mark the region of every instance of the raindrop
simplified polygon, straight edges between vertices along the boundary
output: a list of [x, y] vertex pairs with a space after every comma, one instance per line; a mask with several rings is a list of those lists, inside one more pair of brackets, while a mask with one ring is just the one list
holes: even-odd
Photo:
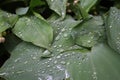
[[60, 36], [58, 35], [55, 40], [59, 40], [60, 38]]
[[64, 32], [65, 30], [65, 28], [64, 28], [60, 31]]
[[38, 80], [42, 80], [39, 76], [38, 79]]
[[15, 72], [19, 74], [24, 72], [26, 71], [17, 71], [19, 72]]
[[33, 58], [34, 60], [37, 59], [35, 56]]
[[50, 65], [47, 65], [47, 67], [50, 67]]
[[112, 26], [108, 26], [111, 28], [112, 28]]
[[42, 73], [45, 73], [45, 71], [42, 71]]
[[65, 61], [61, 61], [60, 63], [64, 65], [65, 63]]
[[92, 41], [89, 40], [86, 42], [90, 43]]
[[58, 46], [55, 45], [52, 47], [56, 48]]
[[52, 76], [48, 76], [47, 75], [46, 80], [53, 80]]
[[14, 62], [18, 62], [21, 58], [17, 58]]
[[67, 34], [64, 34], [64, 37], [67, 37]]
[[51, 0], [52, 3], [54, 0]]
[[57, 62], [57, 60], [55, 60], [54, 63], [55, 65]]
[[63, 66], [60, 65], [55, 66], [60, 70], [61, 70], [61, 71], [65, 69], [61, 67]]
[[62, 45], [59, 45], [59, 47], [62, 47]]
[[58, 50], [61, 52], [62, 52], [65, 50], [63, 49]]
[[60, 54], [59, 56], [55, 57], [57, 58], [61, 58]]
[[27, 64], [28, 62], [29, 61], [25, 61], [24, 64]]

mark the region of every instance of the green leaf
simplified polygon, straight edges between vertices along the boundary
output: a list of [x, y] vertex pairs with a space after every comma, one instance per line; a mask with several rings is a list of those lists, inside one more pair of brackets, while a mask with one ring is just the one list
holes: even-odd
[[28, 7], [32, 8], [42, 5], [44, 5], [46, 3], [41, 0], [31, 0], [30, 2], [30, 6]]
[[13, 27], [13, 26], [16, 22], [18, 18], [18, 16], [14, 14], [13, 14], [0, 10], [0, 33], [11, 27]]
[[66, 8], [67, 0], [46, 0], [50, 8], [54, 11], [61, 16], [63, 17], [61, 18], [64, 18], [66, 14]]
[[116, 9], [118, 8], [112, 7], [109, 12], [109, 14], [106, 21], [106, 27], [107, 37], [108, 43], [110, 46], [112, 48], [119, 53], [120, 53], [120, 25], [119, 27], [120, 23], [120, 10]]
[[53, 30], [51, 26], [44, 20], [40, 18], [34, 17], [36, 16], [33, 16], [29, 17], [24, 17], [20, 18], [13, 29], [13, 32], [19, 37], [23, 40], [29, 42], [31, 42], [36, 45], [44, 48], [49, 48], [51, 43], [53, 39]]
[[68, 62], [69, 59], [73, 60], [72, 59], [80, 60], [83, 59], [80, 57], [83, 57], [80, 51], [80, 50], [67, 51], [67, 52], [57, 55], [56, 55], [53, 57], [45, 59], [41, 59], [40, 57], [43, 51], [44, 50], [40, 48], [35, 46], [35, 45], [30, 44], [30, 43], [23, 42], [21, 43], [12, 51], [11, 56], [2, 67], [0, 70], [0, 76], [8, 80], [63, 80], [66, 76], [66, 71], [67, 73], [65, 66], [67, 65], [65, 64], [70, 64], [66, 62]]
[[59, 53], [67, 50], [71, 47], [74, 46], [74, 41], [72, 37], [71, 32], [72, 28], [79, 24], [80, 22], [81, 21], [76, 21], [72, 18], [69, 16], [67, 16], [63, 21], [59, 20], [55, 20], [53, 19], [49, 20], [49, 23], [53, 26], [55, 38], [54, 37], [54, 41], [51, 47], [54, 53], [55, 52], [56, 54], [56, 52], [60, 52]]
[[20, 7], [22, 8], [17, 8], [16, 10], [16, 14], [19, 15], [23, 15], [27, 13], [29, 9], [29, 7]]
[[103, 25], [103, 21], [101, 17], [99, 16], [95, 16], [97, 17], [94, 17], [88, 20], [82, 22], [74, 28], [73, 29], [72, 33], [74, 40], [75, 38], [75, 43], [82, 46], [87, 47], [92, 47], [93, 46], [103, 38], [104, 34], [104, 27], [101, 25]]
[[87, 12], [89, 12], [92, 7], [96, 4], [98, 0], [80, 0], [80, 4], [83, 9]]
[[120, 62], [119, 64], [120, 59], [120, 55], [118, 54], [110, 48], [105, 44], [99, 44], [93, 47], [91, 52], [88, 52], [86, 57], [84, 58], [82, 62], [80, 62], [75, 59], [71, 60], [69, 65], [67, 65], [68, 67], [68, 71], [70, 74], [71, 79], [69, 80], [120, 80], [120, 75], [119, 77], [120, 71]]

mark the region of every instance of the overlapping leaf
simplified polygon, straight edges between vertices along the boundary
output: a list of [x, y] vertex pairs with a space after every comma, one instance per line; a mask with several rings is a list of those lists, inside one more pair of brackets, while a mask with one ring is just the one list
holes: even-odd
[[67, 0], [46, 0], [50, 8], [54, 11], [61, 16], [63, 17], [61, 18], [64, 18], [66, 14], [66, 8]]
[[85, 11], [88, 12], [89, 12], [89, 11], [91, 8], [92, 7], [96, 4], [98, 0], [80, 0], [80, 4]]
[[69, 59], [73, 60], [74, 59], [79, 60], [77, 61], [81, 61], [84, 56], [84, 55], [81, 54], [80, 50], [69, 51], [55, 56], [51, 58], [43, 59], [40, 58], [41, 54], [42, 56], [43, 49], [40, 48], [33, 45], [29, 43], [21, 42], [23, 43], [20, 43], [12, 52], [10, 60], [9, 58], [8, 60], [3, 66], [0, 71], [0, 76], [1, 76], [6, 79], [9, 80], [63, 80], [65, 78], [65, 74], [67, 74], [66, 71], [65, 65], [68, 64]]
[[18, 18], [18, 16], [14, 14], [13, 14], [0, 10], [0, 33], [13, 26], [16, 22]]
[[70, 80], [119, 80], [120, 78], [119, 73], [120, 75], [120, 68], [119, 70], [120, 65], [119, 60], [120, 62], [120, 55], [118, 54], [110, 48], [105, 44], [99, 44], [92, 48], [92, 50], [89, 54], [88, 52], [87, 55], [85, 59], [81, 62], [80, 63], [76, 60], [74, 63], [72, 59], [72, 61], [69, 61], [72, 63], [68, 65], [68, 71], [70, 72], [71, 78]]
[[106, 21], [106, 27], [107, 37], [108, 43], [110, 46], [112, 48], [119, 53], [120, 53], [120, 25], [119, 27], [120, 23], [120, 10], [119, 10], [114, 7], [113, 6], [110, 10], [109, 14]]
[[101, 25], [103, 25], [103, 21], [101, 17], [99, 16], [95, 17], [93, 17], [93, 18], [86, 21], [81, 22], [81, 23], [74, 28], [72, 33], [74, 34], [72, 34], [75, 40], [75, 43], [82, 46], [87, 47], [91, 47], [95, 45], [100, 39], [102, 36], [103, 38], [104, 32], [104, 27]]
[[53, 30], [51, 26], [44, 20], [40, 18], [34, 17], [36, 16], [32, 16], [30, 17], [24, 17], [20, 18], [13, 29], [13, 31], [17, 36], [26, 41], [31, 42], [36, 45], [44, 48], [49, 48], [50, 45], [53, 39]]

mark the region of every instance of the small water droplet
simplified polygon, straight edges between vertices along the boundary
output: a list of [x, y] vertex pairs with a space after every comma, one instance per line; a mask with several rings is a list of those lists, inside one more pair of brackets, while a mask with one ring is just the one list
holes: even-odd
[[62, 35], [65, 37], [67, 37], [67, 34]]
[[46, 77], [46, 80], [53, 80], [52, 75], [51, 77], [50, 75]]
[[61, 67], [63, 66], [60, 65], [55, 66], [57, 67], [57, 69], [61, 70], [61, 71], [65, 69]]
[[64, 32], [65, 30], [65, 28], [64, 28], [60, 31]]
[[27, 64], [28, 62], [29, 61], [25, 61], [24, 64]]
[[112, 28], [112, 26], [108, 26], [111, 28]]
[[59, 45], [59, 47], [62, 47], [62, 45]]
[[64, 61], [59, 62], [64, 65], [66, 62]]
[[86, 42], [90, 43], [92, 41], [89, 40]]
[[38, 79], [38, 80], [42, 80], [39, 76]]
[[60, 38], [59, 34], [55, 39], [55, 40], [59, 40]]
[[21, 58], [17, 58], [14, 62], [16, 62], [20, 61]]
[[24, 72], [26, 71], [17, 71], [19, 72], [15, 72], [19, 74]]
[[55, 57], [59, 59], [60, 58], [61, 58], [60, 54], [59, 56]]
[[55, 65], [57, 62], [57, 60], [55, 60], [54, 63]]
[[50, 67], [50, 65], [47, 65], [47, 67]]
[[34, 57], [36, 56], [32, 57], [34, 60], [38, 58]]
[[55, 45], [52, 47], [56, 48], [58, 46]]

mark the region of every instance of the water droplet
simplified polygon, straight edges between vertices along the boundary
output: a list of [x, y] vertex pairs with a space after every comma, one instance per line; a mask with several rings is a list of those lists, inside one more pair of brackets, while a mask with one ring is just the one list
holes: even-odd
[[65, 30], [65, 28], [64, 28], [60, 31], [64, 32]]
[[86, 42], [90, 43], [92, 41], [89, 40]]
[[66, 62], [64, 61], [59, 62], [64, 65]]
[[25, 61], [24, 64], [27, 64], [28, 62], [29, 61]]
[[59, 45], [59, 47], [62, 47], [62, 45]]
[[42, 73], [45, 73], [45, 71], [42, 71]]
[[39, 76], [38, 79], [38, 80], [42, 80]]
[[47, 65], [47, 67], [50, 67], [50, 65]]
[[60, 36], [58, 35], [55, 40], [59, 40], [60, 38]]
[[37, 59], [35, 56], [33, 58], [34, 60]]
[[53, 60], [51, 59], [53, 58], [49, 58], [49, 61]]
[[67, 34], [62, 35], [65, 37], [67, 37]]
[[62, 52], [65, 50], [63, 49], [58, 50], [61, 52]]
[[55, 60], [54, 63], [55, 65], [57, 62], [57, 60]]
[[60, 54], [59, 56], [55, 57], [57, 58], [61, 58]]
[[112, 26], [108, 26], [111, 28], [112, 28]]
[[19, 72], [15, 72], [19, 74], [24, 72], [26, 71], [17, 71]]
[[55, 45], [52, 47], [56, 48], [58, 46]]
[[61, 70], [61, 71], [65, 69], [61, 67], [63, 66], [60, 65], [55, 66], [57, 67], [57, 69]]
[[17, 58], [14, 62], [18, 62], [21, 58]]
[[50, 75], [46, 77], [46, 80], [53, 80], [52, 75], [51, 77]]

